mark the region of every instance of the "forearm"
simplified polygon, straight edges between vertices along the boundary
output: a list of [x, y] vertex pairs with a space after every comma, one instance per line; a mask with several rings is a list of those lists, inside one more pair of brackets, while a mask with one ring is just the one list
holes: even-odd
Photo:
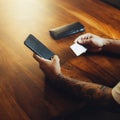
[[106, 39], [105, 40], [105, 44], [103, 48], [104, 51], [107, 51], [115, 53], [120, 54], [120, 40]]
[[80, 81], [66, 77], [62, 75], [57, 76], [55, 79], [50, 80], [51, 84], [58, 88], [60, 90], [66, 93], [70, 94], [79, 99], [83, 99], [88, 102], [92, 102], [98, 104], [110, 104], [114, 101], [112, 96], [111, 91], [112, 89], [108, 87], [101, 85], [93, 83], [88, 82]]

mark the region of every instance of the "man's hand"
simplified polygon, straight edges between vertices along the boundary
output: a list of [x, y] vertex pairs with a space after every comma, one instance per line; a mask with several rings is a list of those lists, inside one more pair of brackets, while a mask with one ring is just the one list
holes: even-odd
[[58, 75], [62, 73], [61, 72], [60, 61], [59, 63], [60, 60], [57, 55], [54, 55], [52, 59], [50, 60], [45, 59], [35, 54], [33, 54], [33, 57], [38, 61], [39, 65], [39, 66], [43, 71], [45, 73], [46, 77], [50, 78], [54, 78]]
[[45, 59], [34, 54], [33, 56], [38, 62], [40, 67], [43, 71], [45, 74], [46, 78], [50, 79], [49, 83], [50, 82], [55, 88], [57, 88], [62, 91], [68, 95], [68, 94], [74, 96], [81, 101], [81, 98], [87, 102], [91, 102], [95, 104], [101, 104], [110, 106], [115, 103], [115, 100], [113, 98], [111, 92], [112, 90], [113, 89], [99, 84], [88, 82], [81, 81], [68, 77], [64, 76], [61, 72], [61, 70], [58, 56], [56, 55], [50, 60]]
[[88, 48], [89, 51], [94, 52], [98, 52], [102, 50], [103, 46], [107, 44], [106, 41], [106, 39], [98, 36], [90, 33], [85, 33], [87, 34], [84, 34], [75, 39], [75, 41], [73, 41], [79, 44], [83, 45], [87, 48]]

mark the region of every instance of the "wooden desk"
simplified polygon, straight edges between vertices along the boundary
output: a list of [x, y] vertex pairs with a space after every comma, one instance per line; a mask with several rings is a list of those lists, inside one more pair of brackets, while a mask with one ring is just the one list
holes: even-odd
[[73, 42], [76, 37], [80, 35], [80, 33], [57, 41], [53, 40], [50, 36], [48, 31], [52, 28], [63, 25], [73, 22], [78, 21], [85, 25], [86, 30], [85, 33], [90, 32], [104, 37], [108, 37], [116, 39], [120, 39], [120, 12], [119, 10], [104, 3], [98, 0], [45, 0], [0, 0], [0, 65], [0, 120], [47, 120], [50, 118], [72, 110], [79, 106], [81, 109], [85, 104], [82, 102], [78, 103], [64, 95], [61, 94], [49, 86], [45, 84], [44, 78], [44, 74], [39, 69], [37, 62], [32, 58], [32, 53], [29, 49], [25, 47], [23, 43], [25, 39], [30, 33], [37, 37], [40, 40], [49, 48], [60, 57], [62, 69], [64, 74], [68, 75], [74, 78], [86, 81], [91, 81], [101, 83], [110, 86], [114, 86], [120, 79], [120, 56], [116, 56], [104, 54], [85, 54], [77, 58], [70, 49], [69, 47]]

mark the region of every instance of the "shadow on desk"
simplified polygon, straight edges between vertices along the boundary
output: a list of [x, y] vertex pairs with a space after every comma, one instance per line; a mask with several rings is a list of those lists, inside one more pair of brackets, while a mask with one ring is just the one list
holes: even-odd
[[77, 110], [73, 112], [66, 115], [61, 116], [51, 119], [54, 120], [120, 120], [120, 109], [118, 108], [119, 109], [112, 111], [114, 110], [106, 110], [102, 108], [94, 107], [87, 107], [81, 110]]

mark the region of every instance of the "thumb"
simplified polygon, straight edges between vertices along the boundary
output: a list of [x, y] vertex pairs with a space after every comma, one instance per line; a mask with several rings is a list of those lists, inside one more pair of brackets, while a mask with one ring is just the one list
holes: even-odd
[[58, 56], [56, 55], [54, 55], [52, 59], [53, 62], [58, 63], [59, 63], [60, 60]]

